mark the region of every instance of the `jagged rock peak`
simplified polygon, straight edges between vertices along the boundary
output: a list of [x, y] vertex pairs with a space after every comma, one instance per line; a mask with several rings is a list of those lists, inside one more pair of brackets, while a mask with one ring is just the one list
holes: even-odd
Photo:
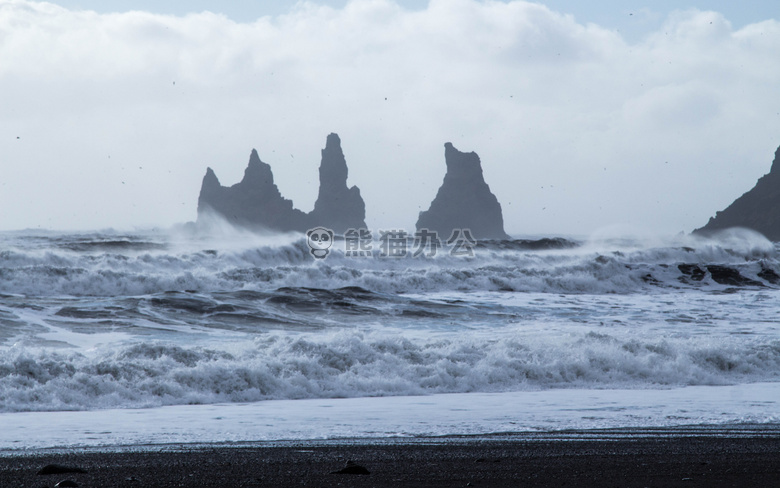
[[418, 230], [425, 228], [437, 232], [440, 238], [447, 239], [455, 229], [469, 229], [475, 239], [505, 239], [509, 237], [504, 231], [502, 211], [500, 204], [484, 179], [480, 158], [475, 152], [465, 153], [458, 150], [448, 141], [445, 145], [445, 161], [447, 170], [442, 184], [428, 210], [420, 213], [416, 226]]
[[260, 159], [256, 149], [252, 149], [248, 165], [245, 171], [244, 176], [240, 184], [243, 185], [258, 185], [270, 191], [275, 191], [281, 196], [275, 184], [271, 167]]
[[715, 217], [710, 218], [707, 224], [697, 230], [693, 233], [706, 234], [733, 227], [741, 227], [751, 229], [761, 233], [772, 241], [780, 241], [780, 147], [778, 147], [769, 173], [760, 178], [752, 189], [741, 196], [722, 211], [717, 211]]
[[204, 176], [202, 184], [202, 188], [211, 187], [219, 187], [220, 185], [219, 181], [217, 177], [212, 168], [208, 167], [205, 175]]
[[465, 153], [458, 150], [454, 147], [452, 143], [448, 142], [445, 145], [445, 159], [447, 170], [445, 177], [470, 179], [474, 178], [484, 181], [483, 173], [479, 156], [474, 152]]
[[357, 229], [366, 228], [365, 219], [365, 205], [357, 186], [348, 188], [347, 184], [348, 170], [345, 157], [342, 150], [339, 135], [332, 133], [327, 136], [325, 148], [321, 152], [322, 160], [319, 168], [320, 184], [318, 196], [313, 210], [309, 215], [313, 225], [329, 228], [338, 234], [342, 234], [351, 228]]
[[780, 145], [775, 152], [774, 159], [770, 170], [770, 174], [780, 175]]
[[365, 228], [365, 205], [357, 187], [347, 188], [348, 171], [339, 136], [332, 132], [327, 138], [319, 170], [320, 180], [319, 194], [313, 210], [308, 215], [294, 208], [291, 201], [283, 198], [274, 180], [270, 165], [263, 162], [254, 148], [251, 152], [248, 165], [240, 182], [230, 187], [222, 187], [212, 169], [208, 168], [204, 177], [198, 202], [198, 220], [208, 219], [207, 215], [215, 213], [237, 225], [250, 228], [277, 231], [305, 231], [313, 227], [322, 226], [341, 234], [351, 228]]
[[203, 180], [198, 202], [198, 221], [210, 219], [211, 214], [217, 214], [233, 224], [257, 230], [276, 231], [295, 231], [304, 232], [309, 226], [308, 215], [294, 208], [291, 201], [283, 198], [278, 188], [274, 183], [273, 175], [270, 165], [263, 163], [253, 148], [242, 181], [230, 187], [222, 187], [212, 169], [208, 168]]
[[320, 183], [339, 185], [346, 187], [346, 181], [348, 177], [348, 170], [346, 162], [341, 146], [339, 135], [332, 133], [327, 136], [325, 148], [321, 152], [321, 164], [319, 169], [320, 175]]

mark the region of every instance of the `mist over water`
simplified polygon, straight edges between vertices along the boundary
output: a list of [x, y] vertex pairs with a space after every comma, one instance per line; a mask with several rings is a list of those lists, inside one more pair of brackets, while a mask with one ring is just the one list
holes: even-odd
[[[627, 293], [645, 289], [675, 289], [686, 285], [695, 288], [730, 284], [703, 270], [702, 280], [685, 278], [678, 265], [726, 266], [735, 272], [733, 284], [772, 285], [771, 273], [778, 272], [775, 245], [751, 231], [731, 231], [713, 240], [683, 235], [665, 240], [648, 237], [618, 237], [612, 233], [601, 233], [585, 240], [556, 240], [550, 245], [534, 245], [544, 240], [480, 241], [472, 257], [454, 256], [441, 249], [437, 255], [412, 257], [411, 246], [407, 257], [398, 260], [380, 256], [378, 242], [374, 241], [374, 257], [366, 258], [345, 256], [343, 241], [337, 241], [327, 259], [313, 260], [304, 238], [290, 234], [264, 236], [237, 230], [219, 235], [191, 233], [181, 228], [178, 232], [74, 234], [47, 233], [36, 235], [5, 234], [0, 259], [2, 278], [0, 293], [34, 296], [136, 296], [167, 292], [193, 291], [206, 293], [243, 290], [267, 291], [285, 287], [334, 288], [357, 286], [376, 293], [401, 293], [455, 291], [506, 291], [584, 293]], [[768, 278], [758, 277], [764, 271]]]
[[233, 229], [215, 220], [205, 231], [183, 226], [170, 231], [73, 233], [19, 232], [0, 235], [0, 412], [149, 408], [167, 405], [255, 402], [268, 400], [621, 388], [642, 390], [779, 381], [778, 301], [780, 270], [776, 245], [750, 231], [732, 231], [710, 239], [682, 235], [669, 238], [627, 235], [626, 229], [607, 229], [586, 239], [522, 239], [478, 242], [472, 257], [453, 256], [443, 250], [434, 257], [346, 257], [342, 241], [336, 240], [327, 259], [314, 259], [304, 238], [296, 235], [260, 235]]

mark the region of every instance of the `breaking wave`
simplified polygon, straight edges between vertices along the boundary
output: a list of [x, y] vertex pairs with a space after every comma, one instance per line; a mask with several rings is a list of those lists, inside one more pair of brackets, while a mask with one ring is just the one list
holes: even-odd
[[780, 341], [776, 340], [776, 295], [780, 286], [780, 263], [775, 245], [752, 232], [736, 231], [711, 239], [683, 236], [664, 240], [616, 238], [605, 234], [579, 240], [556, 238], [478, 242], [471, 256], [453, 256], [443, 248], [434, 256], [400, 257], [346, 256], [343, 241], [336, 241], [327, 259], [315, 259], [301, 236], [232, 235], [227, 239], [164, 233], [0, 234], [0, 411], [73, 410], [286, 399], [405, 395], [577, 388], [657, 388], [780, 380]]
[[443, 250], [434, 257], [417, 256], [396, 259], [379, 256], [376, 249], [373, 257], [349, 257], [336, 245], [327, 259], [313, 259], [304, 239], [288, 235], [278, 238], [246, 239], [238, 243], [188, 242], [186, 246], [163, 236], [142, 237], [114, 235], [42, 237], [40, 247], [27, 242], [22, 246], [7, 241], [0, 249], [0, 294], [35, 296], [135, 296], [185, 290], [207, 293], [229, 290], [270, 290], [285, 287], [302, 287], [328, 289], [354, 286], [381, 293], [410, 293], [444, 291], [497, 291], [583, 293], [628, 293], [652, 289], [691, 287], [719, 289], [726, 287], [780, 286], [780, 265], [774, 245], [759, 236], [745, 232], [725, 236], [718, 240], [687, 237], [654, 244], [629, 240], [585, 240], [547, 239], [479, 242], [472, 257], [451, 256]]
[[780, 380], [780, 341], [711, 340], [700, 338], [641, 338], [591, 332], [566, 337], [527, 339], [514, 332], [487, 335], [441, 336], [415, 339], [394, 334], [342, 330], [334, 333], [312, 336], [278, 333], [255, 338], [251, 344], [216, 350], [157, 342], [138, 343], [85, 352], [65, 351], [50, 352], [12, 348], [0, 351], [0, 411], [83, 410], [116, 407], [148, 407], [164, 405], [255, 401], [273, 399], [330, 398], [368, 396], [417, 395], [457, 392], [489, 392], [559, 388], [661, 388], [685, 385], [715, 385]]

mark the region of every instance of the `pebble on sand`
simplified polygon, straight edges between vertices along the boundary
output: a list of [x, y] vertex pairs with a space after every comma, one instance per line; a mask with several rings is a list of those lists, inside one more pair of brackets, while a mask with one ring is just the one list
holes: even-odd
[[331, 472], [330, 474], [348, 474], [369, 475], [370, 473], [366, 468], [357, 464], [352, 461], [347, 461], [346, 466], [340, 470]]
[[78, 473], [86, 473], [87, 471], [81, 468], [77, 467], [67, 466], [55, 464], [49, 464], [40, 469], [37, 473], [37, 475], [50, 475], [55, 474]]

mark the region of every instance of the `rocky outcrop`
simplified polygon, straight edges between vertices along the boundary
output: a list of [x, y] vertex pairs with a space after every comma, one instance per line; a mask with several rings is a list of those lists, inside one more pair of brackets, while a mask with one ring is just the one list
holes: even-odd
[[420, 213], [416, 226], [418, 231], [424, 229], [437, 232], [441, 239], [449, 239], [454, 229], [470, 229], [472, 237], [476, 239], [505, 239], [509, 237], [504, 230], [501, 206], [484, 179], [480, 159], [475, 152], [465, 153], [458, 151], [449, 141], [445, 146], [445, 158], [447, 169], [444, 180], [428, 210]]
[[322, 151], [322, 157], [319, 172], [320, 183], [318, 196], [313, 210], [309, 215], [313, 226], [321, 226], [332, 230], [338, 234], [342, 234], [351, 228], [357, 229], [366, 228], [365, 219], [365, 205], [357, 186], [347, 187], [348, 170], [345, 158], [342, 150], [339, 135], [332, 133], [327, 137], [326, 146]]
[[780, 147], [777, 148], [770, 172], [759, 179], [754, 188], [741, 196], [725, 209], [716, 213], [705, 226], [695, 230], [694, 233], [705, 234], [732, 227], [739, 227], [748, 228], [760, 232], [772, 241], [780, 241]]
[[230, 187], [222, 186], [212, 169], [208, 168], [204, 177], [198, 201], [198, 221], [205, 219], [210, 213], [218, 214], [232, 224], [254, 230], [306, 232], [310, 228], [320, 226], [328, 228], [341, 235], [349, 228], [365, 228], [365, 206], [357, 186], [348, 188], [346, 183], [348, 171], [338, 134], [330, 134], [322, 151], [319, 194], [313, 211], [308, 214], [294, 208], [292, 201], [284, 198], [275, 184], [270, 166], [260, 160], [257, 151], [253, 149], [242, 181]]
[[291, 231], [306, 232], [309, 221], [307, 214], [294, 208], [292, 201], [283, 198], [274, 181], [270, 166], [260, 160], [257, 151], [253, 149], [251, 153], [248, 166], [241, 181], [230, 187], [222, 187], [212, 169], [208, 168], [203, 180], [198, 202], [198, 220], [212, 212], [219, 214], [229, 222], [236, 225], [254, 230]]

